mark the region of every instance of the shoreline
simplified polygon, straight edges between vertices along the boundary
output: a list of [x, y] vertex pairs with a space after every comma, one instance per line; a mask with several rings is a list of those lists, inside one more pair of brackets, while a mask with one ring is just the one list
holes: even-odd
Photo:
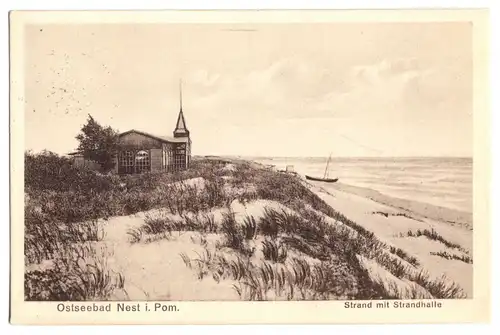
[[[473, 286], [472, 279], [473, 265], [454, 259], [445, 259], [439, 256], [448, 254], [452, 257], [466, 255], [472, 255], [473, 247], [473, 237], [472, 228], [468, 229], [463, 225], [452, 224], [441, 219], [442, 216], [423, 213], [425, 217], [409, 210], [398, 207], [390, 197], [374, 199], [357, 189], [351, 189], [347, 186], [340, 184], [334, 188], [326, 188], [316, 182], [307, 185], [313, 192], [335, 210], [374, 234], [381, 241], [392, 247], [400, 249], [419, 260], [421, 267], [430, 273], [434, 278], [447, 277], [458, 283], [469, 297], [473, 297]], [[441, 240], [433, 240], [428, 237], [418, 235], [419, 231], [435, 232]], [[356, 191], [363, 194], [355, 194]], [[449, 248], [452, 244], [456, 246]], [[349, 191], [344, 190], [345, 186]], [[367, 268], [371, 267], [367, 263]]]
[[386, 206], [390, 207], [421, 219], [429, 219], [460, 227], [469, 230], [473, 230], [473, 215], [474, 214], [454, 209], [430, 204], [419, 201], [404, 199], [387, 195], [373, 189], [355, 186], [342, 183], [335, 183], [326, 187], [315, 182], [311, 184], [328, 192], [334, 190], [356, 195], [373, 201]]
[[[296, 174], [302, 181], [309, 185], [313, 185], [328, 192], [335, 191], [339, 191], [356, 195], [395, 209], [404, 213], [420, 219], [429, 219], [460, 227], [469, 230], [473, 230], [473, 214], [469, 212], [443, 206], [436, 205], [421, 201], [406, 199], [388, 195], [367, 187], [356, 186], [339, 182], [328, 184], [306, 180], [303, 174]], [[252, 160], [248, 160], [243, 157], [206, 156], [205, 159], [222, 160], [236, 164], [246, 162], [256, 167], [257, 166], [265, 169], [266, 165], [257, 161]]]

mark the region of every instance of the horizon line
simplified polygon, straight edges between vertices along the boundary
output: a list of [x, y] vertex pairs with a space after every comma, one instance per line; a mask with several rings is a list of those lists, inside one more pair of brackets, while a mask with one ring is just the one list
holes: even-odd
[[[192, 157], [217, 157], [240, 158], [275, 158], [279, 159], [298, 158], [328, 158], [328, 155], [323, 156], [309, 155], [289, 155], [285, 156], [279, 155], [269, 155], [229, 154], [203, 154], [192, 154]], [[377, 158], [381, 159], [388, 158], [409, 158], [407, 159], [416, 158], [462, 158], [473, 159], [474, 155], [410, 155], [378, 156], [372, 155], [374, 156], [349, 156], [345, 155], [333, 156], [332, 154], [332, 158]], [[45, 151], [54, 153], [61, 156], [65, 156], [74, 151], [69, 151], [64, 153], [60, 153], [49, 149], [36, 150], [25, 148], [24, 153], [31, 152], [34, 154], [41, 153]]]
[[[328, 158], [328, 155], [322, 156], [308, 156], [304, 155], [290, 156], [264, 155], [246, 155], [224, 154], [193, 154], [192, 157], [228, 157], [251, 158]], [[332, 158], [394, 158], [468, 158], [472, 159], [474, 156], [460, 155], [416, 155], [406, 156], [402, 155], [398, 156], [349, 156], [342, 155], [344, 156], [332, 156]]]

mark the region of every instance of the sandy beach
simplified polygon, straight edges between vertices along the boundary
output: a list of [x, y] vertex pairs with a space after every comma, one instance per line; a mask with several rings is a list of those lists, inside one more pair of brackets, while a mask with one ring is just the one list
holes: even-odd
[[461, 227], [470, 230], [473, 228], [472, 219], [472, 213], [470, 213], [440, 206], [432, 205], [418, 201], [398, 198], [385, 195], [377, 191], [367, 188], [358, 187], [338, 182], [331, 186], [333, 190], [353, 194], [388, 206], [410, 214], [416, 217], [428, 219], [436, 221], [444, 222], [451, 225]]
[[472, 255], [472, 248], [473, 236], [471, 214], [463, 213], [454, 210], [385, 196], [375, 191], [359, 188], [339, 183], [327, 190], [318, 183], [312, 183], [314, 192], [334, 208], [375, 234], [380, 239], [405, 251], [419, 259], [423, 267], [436, 277], [444, 275], [459, 283], [462, 288], [466, 291], [468, 296], [472, 296], [473, 285], [472, 280], [473, 264], [469, 264], [453, 259], [447, 260], [429, 253], [444, 251], [454, 253], [453, 249], [448, 248], [442, 243], [431, 240], [423, 236], [417, 237], [406, 237], [408, 231], [425, 230], [434, 230], [448, 241], [460, 245], [467, 254]]

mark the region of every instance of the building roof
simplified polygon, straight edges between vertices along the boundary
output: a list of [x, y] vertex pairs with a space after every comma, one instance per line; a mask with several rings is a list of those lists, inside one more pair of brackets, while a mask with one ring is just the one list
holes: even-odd
[[133, 129], [129, 130], [118, 135], [123, 136], [130, 133], [136, 133], [145, 136], [167, 143], [183, 143], [188, 142], [188, 138], [178, 138], [167, 136], [161, 136], [141, 131]]
[[[130, 133], [134, 133], [141, 134], [141, 135], [155, 139], [164, 143], [186, 143], [190, 141], [188, 137], [182, 137], [178, 138], [167, 136], [161, 136], [133, 129], [130, 130], [122, 133], [121, 133], [117, 136], [123, 136]], [[83, 155], [83, 153], [79, 151], [76, 151], [65, 154], [68, 156], [78, 156]]]
[[189, 132], [186, 126], [186, 124], [183, 112], [181, 107], [178, 117], [175, 130], [174, 129], [174, 133], [177, 133], [184, 134], [182, 133], [189, 134]]

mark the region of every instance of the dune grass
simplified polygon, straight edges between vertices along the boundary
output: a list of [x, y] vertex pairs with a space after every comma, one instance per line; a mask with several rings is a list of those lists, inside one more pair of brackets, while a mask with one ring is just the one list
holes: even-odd
[[436, 231], [433, 229], [429, 230], [427, 229], [421, 230], [419, 229], [415, 231], [410, 230], [407, 232], [407, 236], [410, 237], [417, 237], [424, 236], [429, 239], [432, 240], [437, 241], [443, 244], [447, 247], [453, 249], [463, 250], [463, 249], [459, 244], [453, 243], [447, 240], [441, 235]]
[[243, 228], [244, 234], [246, 240], [253, 240], [257, 235], [257, 223], [255, 219], [255, 217], [247, 215], [244, 220]]
[[447, 253], [449, 252], [444, 251], [441, 251], [437, 252], [430, 252], [431, 255], [439, 256], [448, 260], [458, 260], [468, 264], [472, 264], [473, 262], [472, 258], [466, 255], [456, 256], [458, 255]]
[[417, 258], [413, 256], [408, 255], [408, 253], [403, 250], [399, 248], [393, 247], [395, 246], [390, 246], [390, 247], [389, 251], [393, 254], [397, 255], [398, 256], [402, 259], [406, 261], [414, 266], [419, 266], [420, 264]]
[[284, 243], [269, 239], [262, 242], [262, 251], [265, 259], [275, 262], [282, 263], [286, 261], [288, 254], [288, 246]]
[[176, 219], [170, 212], [164, 211], [157, 211], [159, 212], [146, 214], [144, 223], [141, 227], [129, 229], [127, 232], [130, 243], [137, 243], [142, 241], [149, 242], [153, 242], [159, 238], [163, 238], [167, 239], [172, 236], [172, 232], [193, 231], [205, 233], [217, 233], [221, 230], [216, 222], [213, 214], [209, 212], [199, 212], [195, 214], [185, 214], [180, 217], [180, 219]]
[[[242, 300], [317, 300], [340, 299], [355, 299], [374, 298], [373, 295], [366, 296], [367, 291], [360, 288], [355, 278], [337, 270], [339, 264], [334, 262], [324, 262], [312, 265], [303, 258], [292, 258], [287, 263], [270, 262], [265, 261], [259, 264], [252, 263], [244, 255], [237, 255], [231, 258], [206, 249], [198, 258], [191, 259], [185, 255], [181, 255], [186, 266], [196, 270], [199, 278], [204, 278], [211, 273], [213, 279], [219, 282], [226, 279], [238, 281], [233, 287]], [[380, 296], [388, 297], [382, 286], [377, 285], [377, 290]]]
[[[401, 297], [403, 293], [387, 289], [379, 282], [372, 279], [360, 262], [358, 255], [373, 259], [396, 277], [409, 279], [424, 288], [435, 297], [454, 298], [463, 296], [460, 287], [446, 279], [433, 280], [428, 275], [417, 270], [418, 261], [400, 249], [392, 249], [376, 238], [374, 234], [333, 209], [309, 189], [295, 176], [257, 168], [245, 162], [236, 164], [229, 170], [223, 161], [197, 161], [187, 170], [176, 173], [149, 173], [133, 176], [104, 175], [72, 167], [68, 161], [50, 155], [40, 156], [27, 155], [25, 221], [25, 258], [27, 264], [37, 264], [50, 259], [55, 266], [26, 273], [26, 300], [79, 300], [108, 299], [115, 290], [123, 289], [126, 278], [109, 270], [104, 254], [101, 258], [82, 246], [94, 250], [104, 237], [98, 221], [117, 215], [126, 215], [158, 208], [156, 215], [148, 214], [143, 226], [127, 231], [131, 243], [151, 242], [161, 239], [171, 239], [176, 232], [191, 231], [200, 233], [199, 240], [193, 241], [203, 246], [205, 251], [193, 260], [183, 253], [182, 258], [186, 265], [197, 271], [199, 280], [211, 276], [218, 281], [230, 278], [237, 281], [235, 289], [242, 299], [253, 300], [274, 299], [299, 300], [332, 299], [389, 299]], [[230, 208], [233, 200], [245, 204], [257, 199], [271, 200], [284, 205], [282, 209], [266, 207], [261, 217], [245, 216], [240, 223]], [[214, 251], [209, 250], [205, 235], [219, 234], [221, 241]], [[455, 246], [438, 235], [424, 231], [420, 234]], [[222, 220], [215, 220], [213, 209], [223, 210]], [[263, 255], [263, 259], [255, 263], [256, 251]], [[235, 252], [227, 256], [227, 249]]]
[[114, 293], [116, 289], [124, 290], [125, 279], [121, 273], [116, 273], [109, 269], [107, 262], [107, 257], [109, 257], [109, 252], [98, 248], [90, 243], [67, 245], [59, 249], [53, 258], [52, 266], [47, 269], [29, 271], [25, 273], [25, 299], [36, 301], [93, 301], [108, 300], [110, 296]]
[[440, 279], [435, 279], [431, 278], [428, 272], [424, 270], [419, 271], [421, 272], [414, 273], [410, 273], [407, 278], [416, 283], [427, 290], [432, 296], [438, 299], [463, 299], [467, 297], [462, 288], [457, 284], [449, 280], [450, 279], [443, 275]]
[[70, 223], [54, 221], [50, 216], [51, 215], [30, 206], [25, 207], [25, 264], [40, 263], [44, 260], [50, 259], [66, 245], [76, 243], [82, 243], [88, 241], [101, 241], [105, 235], [97, 220], [95, 219], [78, 223]]
[[[406, 256], [410, 261], [401, 262], [387, 250], [384, 244], [368, 238], [346, 227], [330, 225], [323, 221], [310, 221], [296, 214], [282, 210], [265, 208], [264, 213], [258, 222], [258, 232], [266, 238], [262, 244], [262, 250], [266, 266], [276, 267], [272, 264], [284, 264], [288, 259], [289, 250], [294, 250], [303, 256], [318, 260], [320, 266], [308, 263], [309, 268], [304, 264], [305, 260], [295, 262], [290, 269], [276, 270], [272, 271], [250, 261], [247, 254], [241, 253], [237, 260], [226, 261], [206, 249], [205, 256], [194, 260], [204, 277], [212, 272], [220, 281], [221, 277], [239, 280], [238, 293], [243, 299], [266, 299], [277, 294], [284, 299], [294, 299], [299, 298], [292, 292], [301, 292], [301, 299], [340, 299], [348, 297], [360, 299], [365, 298], [404, 298], [410, 296], [422, 296], [414, 292], [387, 290], [378, 282], [371, 279], [359, 262], [357, 255], [373, 258], [383, 267], [397, 278], [410, 280], [422, 287], [436, 298], [461, 298], [466, 297], [458, 285], [446, 278], [435, 280], [421, 270], [417, 270], [410, 257]], [[237, 235], [237, 223], [231, 218], [229, 228], [232, 243], [225, 245], [241, 251], [243, 243], [242, 234]], [[298, 282], [290, 273], [305, 273], [311, 284], [320, 278], [326, 282], [313, 284], [313, 290], [305, 294]], [[222, 276], [221, 264], [227, 264], [234, 273], [228, 277]], [[335, 291], [332, 287], [334, 278], [338, 286], [343, 286], [346, 291], [340, 292], [337, 286]], [[269, 275], [273, 282], [269, 283], [266, 275]], [[349, 284], [343, 281], [349, 277]], [[287, 291], [283, 291], [283, 286], [288, 287]], [[309, 213], [309, 217], [314, 217], [314, 213]], [[275, 293], [268, 293], [271, 289]], [[350, 287], [353, 282], [355, 287]]]

